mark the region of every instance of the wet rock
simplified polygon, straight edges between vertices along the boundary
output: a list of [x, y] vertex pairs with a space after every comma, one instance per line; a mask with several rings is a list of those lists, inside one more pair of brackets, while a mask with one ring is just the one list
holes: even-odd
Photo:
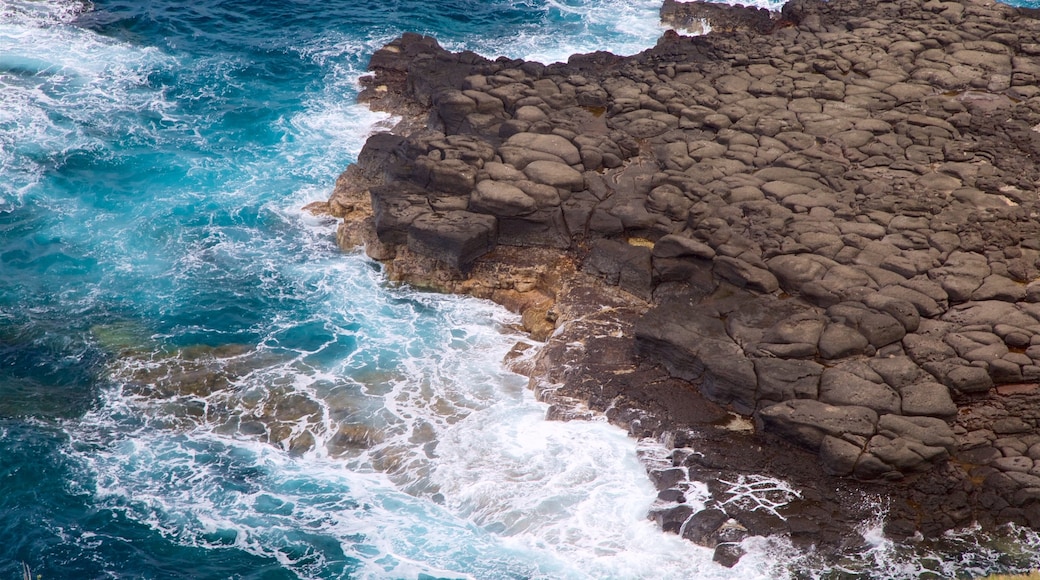
[[675, 533], [679, 534], [683, 524], [694, 514], [694, 509], [690, 506], [686, 504], [679, 504], [679, 505], [657, 510], [650, 515], [665, 532]]
[[713, 548], [718, 545], [717, 532], [730, 518], [723, 510], [708, 508], [695, 513], [686, 522], [682, 532], [684, 538], [704, 546]]
[[738, 543], [726, 543], [717, 546], [713, 555], [713, 561], [727, 568], [731, 568], [736, 565], [746, 552]]

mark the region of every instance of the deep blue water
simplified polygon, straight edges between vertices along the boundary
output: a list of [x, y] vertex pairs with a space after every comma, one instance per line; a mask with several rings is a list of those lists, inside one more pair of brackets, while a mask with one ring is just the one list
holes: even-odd
[[[393, 122], [354, 104], [356, 81], [373, 51], [405, 30], [434, 34], [449, 48], [553, 61], [574, 52], [606, 49], [629, 54], [654, 44], [657, 0], [326, 1], [0, 0], [0, 578], [21, 578], [23, 563], [42, 578], [775, 578], [813, 567], [812, 558], [780, 541], [747, 543], [750, 553], [734, 571], [711, 564], [711, 552], [660, 533], [645, 517], [655, 495], [636, 453], [662, 453], [652, 443], [634, 441], [604, 423], [548, 423], [522, 378], [501, 367], [503, 356], [519, 340], [514, 317], [487, 303], [388, 286], [375, 263], [334, 248], [334, 224], [305, 214], [301, 206], [326, 197], [369, 133]], [[858, 565], [916, 578], [924, 559], [878, 539]], [[931, 563], [946, 570], [983, 570], [1000, 552], [971, 543], [969, 565]]]

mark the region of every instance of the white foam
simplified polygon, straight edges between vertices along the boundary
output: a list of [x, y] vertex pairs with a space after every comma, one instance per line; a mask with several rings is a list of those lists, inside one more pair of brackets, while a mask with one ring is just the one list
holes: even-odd
[[327, 35], [307, 46], [293, 48], [305, 59], [324, 67], [327, 71], [322, 91], [307, 95], [302, 111], [291, 118], [287, 129], [294, 135], [297, 144], [292, 149], [290, 155], [306, 159], [311, 181], [323, 182], [342, 171], [345, 160], [352, 161], [356, 158], [366, 140], [373, 132], [389, 130], [399, 119], [385, 113], [372, 111], [367, 106], [354, 103], [359, 89], [358, 78], [367, 73], [365, 58], [393, 39], [389, 35], [374, 35], [362, 40], [342, 37], [331, 30]]
[[536, 5], [546, 14], [544, 22], [520, 27], [512, 34], [496, 38], [473, 39], [462, 42], [443, 42], [444, 46], [451, 50], [469, 49], [490, 58], [503, 56], [547, 63], [564, 62], [573, 54], [607, 51], [621, 55], [632, 55], [653, 46], [664, 29], [660, 25], [659, 13], [660, 3], [656, 0], [574, 0], [570, 1], [552, 0], [539, 0]]
[[106, 136], [119, 135], [125, 128], [118, 119], [123, 114], [135, 114], [142, 110], [161, 110], [165, 106], [153, 91], [141, 90], [148, 72], [169, 63], [156, 50], [130, 46], [72, 25], [74, 18], [89, 7], [88, 3], [78, 1], [54, 2], [27, 2], [20, 0], [1, 0], [0, 5], [0, 106], [0, 172], [5, 176], [0, 182], [0, 206], [18, 204], [50, 167], [61, 164], [70, 154], [79, 151], [99, 152], [106, 146]]
[[[728, 1], [724, 0], [706, 0], [715, 3], [734, 5], [742, 5], [746, 7], [765, 8], [774, 11], [779, 11], [787, 2], [787, 0], [732, 0]], [[682, 3], [686, 1], [694, 1], [692, 0], [677, 0]]]
[[[712, 564], [710, 551], [660, 531], [645, 516], [656, 495], [638, 458], [639, 444], [603, 422], [546, 423], [543, 406], [532, 399], [524, 378], [505, 371], [500, 360], [520, 336], [511, 331], [518, 318], [485, 301], [420, 293], [388, 285], [374, 265], [358, 254], [343, 256], [333, 251], [330, 226], [295, 209], [327, 191], [335, 174], [356, 154], [370, 129], [388, 120], [352, 104], [360, 52], [372, 48], [331, 38], [301, 52], [318, 63], [347, 62], [330, 68], [326, 91], [307, 97], [303, 112], [275, 122], [288, 135], [272, 159], [247, 166], [244, 176], [204, 195], [182, 191], [177, 203], [210, 202], [221, 211], [263, 211], [262, 226], [199, 226], [189, 232], [153, 233], [173, 259], [173, 294], [185, 280], [256, 280], [253, 290], [268, 299], [301, 304], [258, 324], [256, 343], [202, 363], [165, 343], [178, 336], [157, 336], [139, 352], [116, 358], [103, 404], [80, 422], [69, 424], [74, 456], [90, 469], [98, 501], [186, 545], [230, 546], [274, 558], [301, 577], [315, 577], [335, 566], [335, 554], [316, 549], [315, 535], [338, 544], [343, 552], [364, 562], [356, 577], [417, 577], [421, 574], [483, 578], [506, 575], [557, 578], [784, 578], [791, 551], [781, 540], [747, 540], [749, 553], [733, 571]], [[57, 26], [51, 40], [94, 63], [121, 62], [129, 66], [79, 65], [76, 58], [46, 53], [43, 64], [24, 60], [23, 66], [52, 67], [78, 79], [72, 94], [95, 98], [107, 83], [126, 89], [109, 100], [94, 100], [102, 114], [146, 105], [172, 126], [181, 123], [153, 93], [136, 90], [144, 72], [171, 64], [165, 57]], [[592, 3], [574, 7], [556, 1], [545, 5], [578, 16], [579, 38], [556, 51], [556, 28], [509, 45], [487, 44], [488, 51], [551, 60], [600, 48], [636, 52], [656, 40], [656, 1]], [[228, 384], [211, 392], [182, 388], [183, 376], [200, 371]], [[28, 114], [63, 104], [50, 95], [23, 93]], [[341, 449], [336, 436], [346, 427], [373, 438]], [[44, 124], [33, 130], [65, 142], [64, 128]], [[317, 411], [290, 414], [278, 407], [291, 399]], [[135, 257], [133, 235], [114, 242], [118, 252]], [[241, 426], [249, 422], [283, 428], [260, 435]], [[127, 262], [124, 266], [137, 274], [148, 265]], [[219, 173], [222, 167], [199, 165], [197, 171]], [[310, 437], [313, 447], [293, 445]], [[175, 329], [183, 333], [220, 329]], [[155, 374], [142, 384], [145, 370]]]

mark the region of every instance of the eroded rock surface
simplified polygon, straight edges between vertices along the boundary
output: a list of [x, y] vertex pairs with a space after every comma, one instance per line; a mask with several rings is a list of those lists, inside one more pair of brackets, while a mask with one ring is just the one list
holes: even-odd
[[[666, 32], [656, 47], [627, 59], [600, 52], [551, 65], [444, 52], [433, 39], [407, 34], [374, 55], [362, 99], [407, 117], [395, 134], [375, 135], [341, 179], [326, 209], [346, 219], [340, 233], [342, 245], [363, 244], [402, 278], [462, 291], [475, 284], [526, 312], [524, 322], [550, 338], [543, 360], [567, 365], [567, 376], [548, 363], [541, 371], [545, 393], [604, 411], [635, 434], [668, 438], [680, 450], [691, 426], [712, 423], [689, 409], [711, 403], [754, 419], [754, 445], [795, 445], [818, 458], [800, 467], [740, 458], [735, 463], [788, 475], [818, 490], [817, 476], [888, 482], [891, 533], [933, 532], [970, 522], [1040, 524], [1040, 408], [1036, 405], [1040, 367], [1040, 87], [1040, 25], [1033, 13], [986, 1], [791, 1], [779, 14], [726, 10], [729, 24], [702, 38]], [[474, 283], [473, 272], [529, 250], [546, 252], [623, 291], [616, 305], [558, 273], [529, 262], [515, 277]], [[819, 538], [825, 504], [856, 514], [853, 504], [831, 497], [786, 532]], [[706, 513], [688, 533], [713, 540], [728, 518]], [[610, 333], [573, 335], [579, 319], [613, 327]], [[659, 517], [664, 527], [686, 522], [692, 515], [679, 510]], [[679, 454], [673, 463], [689, 473], [701, 456]], [[560, 314], [583, 297], [593, 304], [585, 314]], [[748, 521], [740, 524], [751, 531], [785, 528]]]

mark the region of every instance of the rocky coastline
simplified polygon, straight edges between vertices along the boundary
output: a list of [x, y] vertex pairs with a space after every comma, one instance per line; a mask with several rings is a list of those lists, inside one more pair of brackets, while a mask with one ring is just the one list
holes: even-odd
[[[373, 135], [327, 201], [310, 209], [340, 218], [339, 243], [384, 262], [390, 279], [492, 299], [522, 313], [525, 329], [546, 344], [535, 357], [515, 357], [557, 420], [602, 413], [637, 437], [656, 437], [674, 451], [668, 458], [646, 458], [660, 498], [650, 515], [665, 529], [716, 549], [716, 560], [731, 566], [740, 556], [736, 542], [748, 535], [780, 534], [836, 557], [860, 543], [863, 522], [877, 520], [877, 501], [885, 506], [884, 532], [893, 538], [933, 538], [947, 530], [976, 523], [986, 530], [1009, 522], [1040, 529], [1040, 50], [1037, 13], [983, 0], [793, 1], [777, 12], [665, 0], [661, 18], [670, 27], [655, 47], [630, 58], [595, 52], [552, 65], [444, 51], [433, 38], [405, 34], [373, 55], [360, 100], [402, 118], [393, 131]], [[696, 511], [685, 500], [693, 481], [706, 482], [713, 499]], [[683, 36], [707, 22], [713, 31], [705, 36]]]

